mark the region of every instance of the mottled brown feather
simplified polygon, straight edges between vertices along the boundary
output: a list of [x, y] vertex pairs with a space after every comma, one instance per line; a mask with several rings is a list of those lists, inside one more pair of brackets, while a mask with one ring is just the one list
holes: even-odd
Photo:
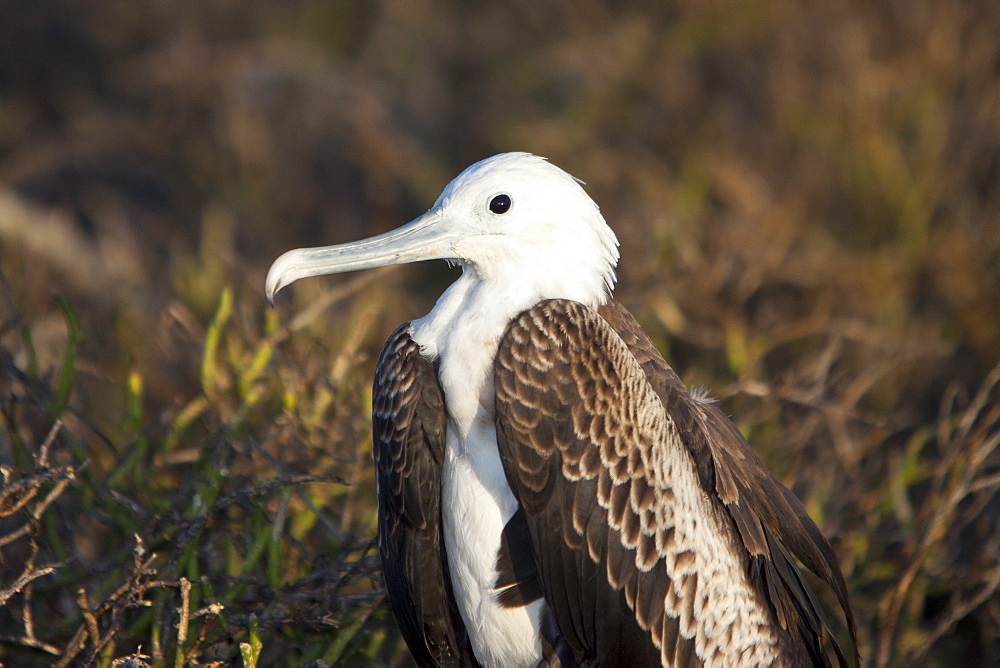
[[[678, 422], [682, 438], [698, 465], [699, 476], [706, 490], [713, 490], [732, 518], [747, 552], [760, 560], [788, 564], [780, 583], [768, 582], [772, 603], [778, 612], [793, 608], [797, 614], [787, 616], [785, 627], [809, 646], [815, 646], [816, 639], [835, 653], [841, 666], [846, 663], [843, 652], [815, 596], [793, 562], [771, 552], [777, 541], [833, 590], [845, 616], [855, 654], [853, 663], [858, 663], [855, 621], [850, 607], [846, 585], [832, 549], [795, 495], [772, 476], [738, 430], [716, 404], [695, 401], [678, 377], [628, 311], [612, 298], [598, 311], [622, 338], [643, 369], [666, 409], [686, 418]], [[821, 663], [829, 663], [824, 648]]]
[[[760, 612], [781, 652], [774, 664], [795, 665], [806, 660], [826, 662], [826, 644], [835, 644], [815, 600], [790, 560], [766, 569], [777, 542], [828, 581], [840, 598], [854, 635], [845, 588], [831, 550], [798, 503], [765, 469], [733, 426], [715, 406], [694, 399], [629, 314], [612, 300], [598, 313], [573, 301], [549, 300], [528, 310], [513, 321], [501, 341], [495, 364], [498, 440], [508, 482], [525, 511], [547, 604], [577, 662], [618, 655], [623, 638], [640, 639], [643, 650], [631, 658], [668, 665], [718, 659], [725, 651], [698, 636], [706, 649], [697, 649], [698, 618], [711, 603], [708, 587], [693, 568], [694, 558], [677, 540], [676, 523], [688, 521], [684, 541], [690, 541], [698, 519], [673, 517], [674, 489], [661, 479], [654, 490], [649, 483], [659, 472], [687, 466], [712, 505], [703, 521], [718, 529], [733, 550], [742, 550], [742, 570], [764, 604]], [[581, 619], [617, 616], [625, 626], [616, 634], [605, 621], [602, 634]], [[739, 656], [748, 662], [770, 651], [751, 647]], [[717, 638], [729, 638], [731, 628], [714, 629]], [[581, 540], [587, 545], [587, 559], [579, 562]], [[531, 417], [522, 408], [530, 401]], [[580, 508], [583, 498], [594, 500]]]
[[434, 364], [420, 355], [418, 346], [407, 333], [408, 325], [403, 325], [390, 336], [379, 359], [373, 387], [373, 450], [379, 494], [379, 549], [390, 604], [404, 638], [417, 664], [423, 666], [478, 666], [453, 596], [445, 557], [440, 514], [440, 484], [445, 434], [444, 402]]
[[[668, 630], [680, 645], [693, 645], [693, 639], [683, 637], [676, 628], [679, 620], [663, 616], [663, 602], [643, 605], [644, 631], [632, 609], [650, 591], [667, 588], [667, 581], [648, 582], [636, 565], [636, 548], [641, 544], [646, 551], [650, 542], [641, 540], [641, 519], [628, 509], [634, 497], [641, 505], [649, 505], [643, 487], [633, 494], [629, 469], [640, 465], [616, 439], [608, 439], [608, 432], [619, 433], [626, 439], [631, 427], [618, 418], [589, 422], [595, 413], [580, 410], [580, 395], [590, 390], [606, 397], [619, 383], [614, 364], [599, 359], [592, 370], [567, 367], [564, 350], [554, 345], [550, 334], [526, 328], [516, 346], [501, 344], [497, 362], [498, 438], [506, 468], [514, 457], [536, 469], [539, 457], [545, 459], [548, 478], [556, 482], [543, 488], [533, 483], [539, 472], [529, 471], [516, 464], [517, 472], [507, 471], [510, 483], [525, 510], [548, 604], [575, 661], [589, 665], [659, 665], [663, 660], [648, 628], [655, 619], [658, 638]], [[523, 388], [545, 388], [531, 398], [537, 412], [532, 425], [520, 419], [515, 404], [505, 405], [505, 399]], [[559, 336], [589, 337], [589, 324], [566, 319], [553, 326]], [[572, 436], [559, 447], [552, 433], [567, 433], [560, 425], [572, 425]], [[531, 346], [545, 346], [545, 365], [533, 360]], [[560, 462], [579, 478], [567, 485]], [[608, 411], [610, 402], [590, 406], [597, 411]], [[568, 379], [564, 385], [552, 384], [554, 376]], [[538, 377], [542, 365], [546, 375], [544, 387]], [[594, 448], [594, 434], [600, 438], [601, 452]], [[587, 551], [578, 551], [580, 541], [585, 541]], [[610, 468], [603, 461], [615, 462]]]

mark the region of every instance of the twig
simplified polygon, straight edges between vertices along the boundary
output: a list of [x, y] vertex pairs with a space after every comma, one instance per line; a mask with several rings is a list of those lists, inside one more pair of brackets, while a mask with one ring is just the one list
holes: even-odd
[[4, 605], [13, 595], [17, 593], [35, 579], [51, 573], [55, 571], [58, 565], [49, 565], [38, 568], [35, 567], [35, 560], [39, 551], [38, 543], [32, 538], [28, 557], [25, 559], [24, 566], [21, 573], [10, 586], [0, 591], [0, 606]]
[[8, 599], [29, 583], [38, 578], [55, 572], [57, 566], [46, 566], [35, 570], [27, 571], [21, 573], [10, 586], [0, 591], [0, 606], [4, 605]]
[[[20, 510], [30, 502], [41, 487], [48, 483], [75, 479], [76, 470], [72, 467], [67, 467], [61, 469], [37, 474], [31, 477], [18, 480], [6, 484], [0, 494], [0, 516], [8, 516]], [[9, 501], [12, 505], [6, 506]]]
[[85, 588], [79, 587], [77, 595], [77, 602], [82, 614], [90, 637], [93, 644], [97, 644], [100, 638], [99, 628], [97, 623], [97, 619], [94, 613], [90, 608], [88, 599], [86, 593]]
[[0, 642], [29, 647], [40, 650], [54, 656], [58, 656], [61, 652], [57, 647], [40, 641], [35, 638], [26, 636], [8, 636], [4, 635], [0, 637]]
[[189, 622], [189, 613], [191, 582], [187, 579], [181, 576], [180, 580], [181, 600], [181, 604], [177, 611], [179, 615], [179, 619], [177, 627], [178, 631], [177, 646], [175, 654], [175, 668], [182, 668], [186, 663], [186, 654], [184, 650], [184, 645], [187, 639], [188, 626]]
[[212, 505], [212, 512], [216, 512], [230, 505], [243, 498], [249, 498], [263, 496], [269, 494], [275, 490], [285, 486], [294, 486], [318, 482], [332, 483], [350, 486], [350, 482], [337, 476], [326, 474], [302, 474], [275, 478], [255, 487], [241, 489], [222, 496]]
[[36, 465], [40, 467], [47, 467], [49, 458], [50, 450], [56, 436], [63, 426], [63, 421], [60, 416], [55, 422], [40, 447], [36, 460]]

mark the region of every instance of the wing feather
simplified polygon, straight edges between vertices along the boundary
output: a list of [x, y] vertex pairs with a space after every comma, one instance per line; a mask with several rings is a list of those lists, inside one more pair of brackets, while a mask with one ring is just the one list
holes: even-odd
[[389, 338], [379, 359], [373, 387], [373, 447], [379, 496], [379, 548], [389, 602], [404, 638], [417, 664], [423, 666], [462, 666], [477, 665], [452, 593], [445, 555], [440, 517], [440, 484], [446, 424], [443, 396], [433, 363], [420, 355], [419, 346], [409, 337], [407, 324], [397, 329]]
[[[796, 566], [792, 554], [832, 589], [843, 611], [855, 651], [854, 663], [858, 663], [855, 621], [850, 607], [846, 585], [834, 554], [827, 541], [794, 494], [772, 476], [737, 429], [716, 404], [695, 400], [628, 311], [613, 299], [598, 311], [621, 337], [637, 360], [666, 408], [677, 417], [683, 442], [696, 461], [702, 486], [721, 501], [736, 527], [744, 547], [765, 574], [769, 597], [784, 627], [799, 638], [804, 645], [819, 648], [825, 644], [835, 653], [841, 666], [848, 665], [844, 654], [818, 601]], [[825, 651], [821, 649], [815, 662], [829, 664]]]
[[[699, 632], [693, 620], [697, 597], [706, 595], [708, 580], [693, 572], [674, 582], [667, 567], [696, 539], [697, 529], [672, 514], [672, 501], [681, 497], [706, 506], [707, 498], [698, 488], [696, 472], [637, 363], [620, 339], [595, 312], [573, 302], [547, 301], [522, 314], [511, 324], [499, 347], [495, 365], [498, 441], [509, 484], [524, 510], [546, 601], [576, 662], [594, 665], [670, 665], [673, 657], [697, 657], [696, 645], [712, 646], [712, 639]], [[763, 615], [731, 615], [742, 630], [729, 655], [737, 658], [740, 642], [761, 644], [760, 657], [777, 641], [767, 630]], [[666, 472], [671, 467], [686, 467], [677, 495]], [[706, 566], [716, 549], [708, 547], [700, 553]], [[533, 405], [530, 419], [523, 417], [526, 403]]]
[[552, 299], [527, 310], [512, 322], [499, 345], [495, 366], [498, 443], [508, 482], [523, 508], [542, 587], [565, 646], [578, 662], [598, 664], [612, 656], [618, 663], [686, 665], [690, 662], [770, 663], [791, 665], [817, 659], [816, 647], [829, 640], [840, 656], [816, 601], [788, 554], [796, 556], [828, 582], [839, 596], [853, 630], [844, 584], [829, 546], [793, 496], [772, 478], [725, 416], [714, 405], [694, 399], [629, 314], [612, 300], [598, 312], [573, 302]]

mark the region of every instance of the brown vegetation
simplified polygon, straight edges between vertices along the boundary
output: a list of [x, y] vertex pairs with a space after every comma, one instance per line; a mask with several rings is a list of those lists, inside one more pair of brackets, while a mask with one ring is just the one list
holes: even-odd
[[985, 2], [667, 3], [610, 10], [600, 2], [192, 2], [33, 0], [0, 5], [0, 661], [14, 665], [405, 663], [407, 659], [383, 598], [373, 543], [375, 514], [370, 451], [370, 378], [381, 343], [396, 324], [427, 311], [453, 273], [431, 264], [299, 283], [270, 311], [262, 298], [263, 276], [271, 260], [290, 247], [341, 242], [393, 228], [425, 210], [448, 180], [473, 161], [504, 150], [532, 150], [580, 177], [622, 240], [619, 299], [630, 307], [689, 384], [711, 388], [775, 473], [797, 492], [835, 546], [852, 592], [865, 665], [999, 665], [1000, 655], [1000, 44], [1000, 5]]

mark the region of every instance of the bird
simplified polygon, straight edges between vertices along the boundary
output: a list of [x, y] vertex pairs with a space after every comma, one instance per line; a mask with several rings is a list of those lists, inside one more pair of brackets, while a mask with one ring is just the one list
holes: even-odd
[[[722, 409], [702, 392], [690, 392], [632, 315], [613, 297], [619, 253], [617, 238], [581, 182], [540, 156], [514, 151], [475, 162], [449, 183], [429, 211], [398, 229], [362, 241], [288, 251], [271, 264], [264, 289], [269, 303], [283, 287], [305, 277], [428, 260], [445, 260], [463, 270], [425, 316], [402, 325], [389, 336], [377, 363], [372, 393], [372, 437], [378, 500], [378, 546], [389, 604], [415, 662], [422, 666], [798, 666], [858, 663], [855, 623], [845, 582], [832, 548], [795, 495], [772, 476]], [[802, 567], [826, 584], [839, 604], [852, 643], [845, 653]]]

